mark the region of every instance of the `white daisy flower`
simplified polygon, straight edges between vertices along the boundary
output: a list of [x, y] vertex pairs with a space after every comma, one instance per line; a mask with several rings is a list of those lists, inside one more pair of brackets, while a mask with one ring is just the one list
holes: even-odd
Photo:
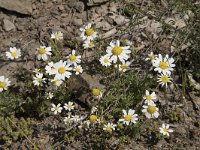
[[64, 120], [63, 120], [65, 124], [71, 124], [73, 120], [73, 118], [71, 118], [70, 114], [68, 117], [64, 117]]
[[164, 135], [165, 137], [165, 135], [169, 136], [169, 133], [172, 133], [174, 131], [171, 129], [169, 129], [169, 124], [162, 124], [162, 127], [158, 128], [160, 129], [160, 133]]
[[166, 55], [164, 59], [160, 53], [158, 56], [159, 57], [156, 57], [153, 61], [153, 66], [155, 67], [154, 71], [159, 71], [157, 72], [162, 73], [166, 74], [164, 73], [171, 75], [171, 71], [175, 70], [172, 68], [175, 67], [174, 60], [173, 58], [169, 58], [169, 55]]
[[55, 73], [56, 73], [55, 77], [56, 79], [60, 79], [65, 80], [65, 78], [70, 78], [70, 77], [72, 73], [68, 71], [71, 71], [72, 69], [69, 64], [68, 65], [66, 61], [63, 62], [63, 60], [60, 60], [60, 61], [54, 64], [53, 66], [55, 69]]
[[110, 133], [114, 130], [115, 130], [115, 129], [117, 125], [112, 123], [108, 123], [107, 125], [104, 125], [103, 130], [107, 132], [111, 132]]
[[61, 79], [55, 78], [53, 79], [51, 79], [51, 85], [54, 87], [58, 88], [63, 82]]
[[82, 120], [82, 119], [83, 118], [78, 115], [73, 115], [72, 118], [73, 123], [74, 122], [78, 122]]
[[159, 80], [156, 82], [160, 82], [158, 83], [163, 87], [165, 84], [166, 88], [168, 84], [173, 82], [171, 81], [173, 80], [169, 75], [165, 73], [166, 74], [162, 73], [160, 75], [159, 74], [157, 79]]
[[41, 73], [39, 73], [35, 75], [36, 76], [32, 78], [34, 79], [33, 82], [35, 86], [42, 86], [43, 86], [43, 85], [45, 82], [46, 78], [43, 78], [43, 74]]
[[158, 109], [155, 104], [156, 103], [152, 103], [149, 105], [144, 105], [143, 108], [145, 108], [141, 111], [145, 114], [146, 117], [150, 119], [151, 118], [158, 118], [159, 114]]
[[109, 56], [107, 55], [103, 55], [105, 56], [101, 56], [100, 61], [100, 63], [103, 65], [101, 66], [106, 66], [106, 67], [111, 65], [111, 61]]
[[68, 63], [72, 65], [72, 64], [75, 65], [76, 65], [81, 62], [81, 56], [80, 55], [76, 56], [75, 53], [76, 55], [76, 51], [74, 50], [72, 50], [72, 55], [71, 53], [68, 57], [67, 55]]
[[92, 25], [93, 24], [89, 23], [85, 26], [82, 27], [84, 28], [80, 28], [81, 33], [80, 38], [81, 36], [82, 40], [94, 40], [97, 36], [97, 31], [96, 33], [92, 27]]
[[56, 74], [56, 71], [54, 67], [54, 63], [53, 62], [49, 62], [48, 65], [45, 66], [46, 73], [50, 75]]
[[52, 104], [51, 112], [52, 110], [55, 115], [59, 113], [61, 113], [61, 112], [63, 108], [62, 108], [60, 103], [57, 105], [56, 105], [52, 103], [51, 106]]
[[50, 92], [46, 93], [47, 100], [48, 99], [52, 99], [54, 97], [53, 93]]
[[[126, 61], [128, 62], [125, 62], [121, 64], [119, 64], [119, 71], [124, 72], [126, 72], [131, 63], [132, 62]], [[114, 66], [117, 67], [117, 66], [118, 65]]]
[[148, 57], [144, 60], [146, 61], [150, 60], [152, 63], [154, 59], [155, 61], [155, 58], [158, 56], [153, 54], [155, 53], [151, 52], [150, 53], [149, 55], [148, 53]]
[[52, 55], [51, 51], [51, 47], [41, 46], [39, 47], [41, 48], [37, 48], [36, 55], [37, 55], [37, 59], [39, 60], [43, 59], [42, 60], [46, 61], [48, 58], [48, 56]]
[[129, 125], [130, 123], [134, 123], [135, 124], [138, 119], [137, 115], [138, 116], [139, 115], [135, 114], [135, 110], [129, 109], [128, 111], [124, 110], [122, 110], [123, 114], [123, 118], [118, 120], [121, 122], [123, 122], [123, 124]]
[[108, 54], [109, 57], [110, 55], [110, 60], [114, 63], [116, 63], [118, 60], [122, 62], [122, 63], [127, 60], [130, 56], [128, 55], [132, 52], [129, 50], [130, 46], [121, 47], [120, 45], [120, 41], [118, 40], [116, 41], [112, 41], [110, 42], [110, 46], [108, 46], [106, 51]]
[[4, 91], [2, 90], [7, 90], [7, 89], [10, 85], [11, 81], [8, 80], [10, 79], [3, 77], [5, 76], [0, 76], [0, 92]]
[[75, 74], [78, 75], [83, 72], [83, 70], [81, 66], [79, 65], [78, 65], [74, 67], [73, 71], [75, 71]]
[[53, 32], [51, 35], [51, 39], [62, 40], [63, 38], [63, 34], [60, 30], [59, 32]]
[[64, 106], [65, 110], [66, 110], [70, 111], [74, 109], [75, 106], [74, 106], [73, 102], [67, 102], [69, 103], [65, 103]]
[[101, 91], [97, 88], [93, 88], [92, 90], [92, 94], [94, 98], [100, 99], [102, 96], [103, 95]]
[[10, 47], [10, 51], [8, 52], [6, 52], [6, 54], [7, 58], [11, 59], [11, 60], [19, 58], [21, 55], [21, 50], [16, 48], [17, 47]]
[[146, 95], [142, 98], [146, 101], [143, 103], [145, 103], [149, 105], [152, 103], [154, 103], [156, 101], [157, 97], [155, 93], [156, 92], [152, 92], [150, 95], [150, 93], [147, 89], [146, 91]]
[[83, 45], [84, 49], [91, 48], [93, 48], [95, 46], [93, 41], [89, 40], [85, 40], [87, 41], [84, 41]]

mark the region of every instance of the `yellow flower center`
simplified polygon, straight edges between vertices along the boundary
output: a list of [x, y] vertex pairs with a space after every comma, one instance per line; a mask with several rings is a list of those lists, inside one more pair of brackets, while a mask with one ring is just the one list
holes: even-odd
[[17, 55], [17, 53], [15, 52], [11, 52], [11, 56], [14, 57], [18, 56]]
[[166, 133], [168, 133], [168, 129], [166, 128], [165, 128], [162, 130]]
[[89, 47], [93, 47], [94, 45], [94, 43], [93, 42], [89, 42], [88, 46], [89, 44]]
[[156, 112], [156, 107], [152, 105], [149, 105], [147, 109], [147, 110], [150, 114], [154, 114], [152, 113]]
[[154, 55], [150, 55], [149, 57], [151, 61], [155, 59], [155, 56]]
[[121, 64], [120, 67], [123, 71], [124, 70], [127, 68], [126, 64]]
[[71, 109], [73, 107], [70, 105], [65, 106], [69, 109]]
[[60, 35], [59, 34], [55, 34], [55, 38], [58, 40], [60, 37]]
[[100, 90], [98, 89], [92, 89], [92, 92], [93, 96], [99, 96], [100, 94]]
[[124, 118], [125, 121], [131, 121], [132, 117], [131, 115], [126, 115]]
[[91, 123], [92, 122], [96, 122], [97, 118], [97, 116], [95, 115], [90, 115], [89, 119]]
[[38, 78], [37, 80], [38, 82], [42, 82], [42, 78]]
[[57, 107], [55, 107], [55, 111], [58, 111], [60, 109]]
[[119, 46], [115, 46], [112, 50], [113, 55], [116, 55], [117, 56], [121, 54], [122, 52], [122, 48]]
[[72, 122], [71, 121], [71, 118], [67, 118], [65, 121], [68, 123]]
[[41, 55], [45, 54], [46, 52], [45, 48], [39, 48], [38, 53]]
[[106, 131], [108, 132], [112, 132], [112, 128], [110, 127], [106, 127]]
[[74, 55], [70, 55], [69, 57], [70, 61], [75, 61], [76, 60], [76, 56]]
[[151, 95], [147, 95], [146, 98], [146, 100], [152, 100], [152, 99]]
[[58, 70], [58, 71], [60, 74], [64, 74], [65, 72], [65, 68], [64, 67], [60, 67]]
[[164, 83], [170, 82], [169, 81], [169, 80], [168, 76], [165, 75], [161, 77], [161, 81]]
[[87, 36], [91, 36], [94, 32], [95, 31], [91, 28], [89, 28], [85, 30], [85, 33]]
[[75, 70], [76, 72], [80, 72], [80, 68], [76, 68]]
[[5, 83], [7, 82], [1, 82], [0, 80], [0, 88], [5, 88], [7, 84]]
[[104, 63], [108, 63], [110, 61], [106, 58], [102, 61], [104, 61]]
[[159, 67], [162, 69], [167, 69], [168, 67], [168, 63], [166, 62], [161, 61], [159, 64]]

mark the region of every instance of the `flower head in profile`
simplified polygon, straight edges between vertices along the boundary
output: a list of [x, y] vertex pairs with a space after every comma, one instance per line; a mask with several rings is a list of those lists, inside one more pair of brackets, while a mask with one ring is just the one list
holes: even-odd
[[11, 59], [11, 60], [19, 58], [21, 55], [21, 50], [16, 48], [17, 47], [10, 47], [9, 51], [10, 50], [11, 51], [7, 52], [6, 53], [7, 58]]
[[83, 72], [83, 70], [81, 66], [79, 65], [78, 65], [74, 67], [73, 71], [75, 71], [75, 74], [78, 75]]
[[76, 65], [80, 63], [81, 61], [81, 56], [80, 55], [76, 55], [76, 51], [74, 50], [72, 50], [72, 52], [68, 57], [67, 55], [68, 63], [72, 65]]
[[116, 41], [112, 41], [110, 42], [110, 46], [108, 46], [106, 51], [108, 55], [109, 57], [110, 55], [110, 59], [113, 63], [117, 63], [118, 60], [122, 62], [122, 63], [127, 60], [128, 60], [128, 59], [130, 56], [131, 50], [129, 50], [130, 46], [126, 46], [124, 47], [120, 46], [120, 41], [118, 40]]
[[169, 128], [169, 124], [162, 124], [162, 127], [158, 128], [160, 129], [160, 133], [164, 135], [165, 137], [165, 135], [169, 136], [170, 135], [168, 134], [173, 132], [173, 130]]
[[163, 58], [164, 57], [160, 54], [159, 53], [158, 57], [156, 57], [153, 61], [153, 66], [155, 67], [154, 71], [158, 71], [160, 73], [171, 75], [171, 71], [175, 70], [173, 68], [175, 67], [174, 60], [173, 58], [169, 58], [169, 55], [167, 55]]
[[137, 115], [138, 116], [139, 115], [135, 114], [135, 110], [129, 109], [128, 111], [124, 110], [122, 110], [123, 114], [123, 118], [118, 120], [124, 124], [128, 125], [132, 123], [134, 123], [135, 124], [138, 119]]
[[105, 56], [101, 56], [100, 61], [100, 62], [102, 66], [106, 66], [106, 67], [111, 65], [111, 61], [109, 56], [107, 55], [103, 55]]
[[[128, 62], [124, 62], [120, 64], [119, 65], [119, 71], [124, 72], [126, 72], [129, 67], [131, 63], [132, 62], [126, 61]], [[114, 66], [117, 67], [117, 66], [118, 65]]]
[[54, 63], [53, 62], [49, 62], [48, 65], [45, 66], [46, 73], [50, 75], [56, 74], [56, 71], [54, 67]]
[[103, 130], [107, 132], [112, 133], [112, 131], [114, 131], [117, 125], [112, 123], [107, 123], [109, 124], [104, 125]]
[[73, 115], [72, 118], [73, 123], [74, 122], [78, 122], [82, 120], [83, 118], [78, 115]]
[[60, 103], [57, 105], [56, 105], [52, 103], [51, 105], [52, 105], [51, 111], [56, 115], [59, 113], [61, 113], [61, 112], [63, 108], [62, 108]]
[[145, 95], [143, 98], [145, 100], [144, 104], [145, 103], [149, 105], [155, 102], [157, 98], [156, 94], [154, 93], [156, 92], [152, 92], [150, 95], [150, 93], [147, 89]]
[[83, 45], [84, 49], [91, 48], [93, 48], [95, 46], [94, 42], [90, 40], [85, 40], [87, 41], [84, 41]]
[[63, 38], [63, 33], [60, 31], [56, 32], [53, 32], [51, 35], [51, 39], [60, 40], [64, 39]]
[[82, 40], [94, 40], [97, 36], [97, 32], [95, 32], [93, 28], [91, 23], [89, 23], [86, 25], [82, 27], [84, 28], [80, 28], [81, 33], [80, 38], [81, 36]]
[[62, 80], [58, 78], [53, 78], [55, 79], [51, 79], [51, 86], [57, 88], [63, 83], [63, 80]]
[[37, 68], [32, 71], [36, 74], [40, 73], [40, 69]]
[[72, 69], [69, 64], [66, 63], [68, 62], [61, 60], [60, 61], [54, 64], [53, 67], [54, 69], [55, 67], [55, 72], [54, 73], [56, 74], [55, 77], [57, 79], [65, 80], [65, 78], [70, 78], [70, 77], [72, 73], [70, 72]]
[[78, 127], [79, 129], [83, 129], [87, 131], [90, 127], [90, 123], [91, 124], [89, 120], [86, 120], [82, 122], [81, 123]]
[[157, 79], [159, 80], [156, 82], [160, 82], [158, 83], [163, 87], [164, 86], [168, 87], [166, 86], [170, 83], [172, 83], [172, 79], [169, 75], [165, 73], [161, 73], [160, 76], [159, 74]]
[[156, 103], [152, 103], [149, 105], [144, 105], [143, 108], [142, 112], [144, 113], [146, 117], [150, 119], [151, 118], [158, 118], [159, 114], [158, 109], [155, 104]]
[[11, 81], [10, 83], [9, 79], [4, 77], [5, 76], [0, 76], [0, 92], [4, 91], [2, 90], [7, 90], [7, 89], [10, 85]]
[[92, 96], [95, 98], [100, 99], [102, 96], [102, 92], [97, 88], [93, 88], [92, 91]]
[[41, 46], [39, 47], [41, 48], [37, 48], [36, 53], [37, 59], [39, 60], [43, 59], [42, 60], [46, 61], [46, 60], [49, 58], [47, 57], [52, 55], [51, 51], [51, 47]]
[[149, 52], [151, 53], [147, 55], [149, 56], [144, 60], [146, 61], [151, 60], [149, 61], [153, 62], [157, 56], [156, 54], [155, 56], [153, 52]]
[[68, 101], [70, 102], [64, 104], [64, 106], [65, 110], [66, 110], [70, 111], [74, 109], [75, 106], [74, 106], [73, 102]]
[[42, 86], [44, 86], [42, 85], [46, 82], [46, 78], [43, 78], [43, 74], [41, 73], [39, 73], [35, 75], [36, 76], [32, 78], [34, 79], [33, 82], [35, 86]]

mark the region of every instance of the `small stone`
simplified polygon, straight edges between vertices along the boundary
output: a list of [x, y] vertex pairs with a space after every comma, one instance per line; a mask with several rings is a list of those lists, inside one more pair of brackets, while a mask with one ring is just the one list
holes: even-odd
[[59, 11], [63, 11], [65, 9], [63, 5], [59, 5], [61, 6], [58, 6]]
[[30, 0], [0, 0], [0, 7], [8, 10], [16, 12], [21, 14], [30, 15], [32, 14], [32, 1]]
[[76, 26], [81, 26], [83, 23], [82, 19], [74, 18], [73, 20], [73, 24]]
[[84, 11], [85, 7], [84, 3], [82, 2], [77, 2], [75, 5], [75, 9], [78, 10], [76, 11], [80, 13]]
[[10, 21], [6, 19], [4, 19], [3, 22], [3, 28], [5, 31], [9, 31], [15, 29], [15, 25]]

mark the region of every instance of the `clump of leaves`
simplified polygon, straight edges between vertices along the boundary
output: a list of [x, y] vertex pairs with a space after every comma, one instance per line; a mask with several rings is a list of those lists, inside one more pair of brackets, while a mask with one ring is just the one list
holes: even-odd
[[0, 129], [1, 133], [0, 140], [3, 140], [8, 146], [13, 142], [18, 141], [22, 139], [26, 138], [31, 135], [32, 135], [32, 131], [33, 132], [30, 127], [31, 123], [31, 122], [30, 118], [25, 119], [25, 118], [18, 119], [13, 116], [9, 117], [1, 117], [0, 120]]

